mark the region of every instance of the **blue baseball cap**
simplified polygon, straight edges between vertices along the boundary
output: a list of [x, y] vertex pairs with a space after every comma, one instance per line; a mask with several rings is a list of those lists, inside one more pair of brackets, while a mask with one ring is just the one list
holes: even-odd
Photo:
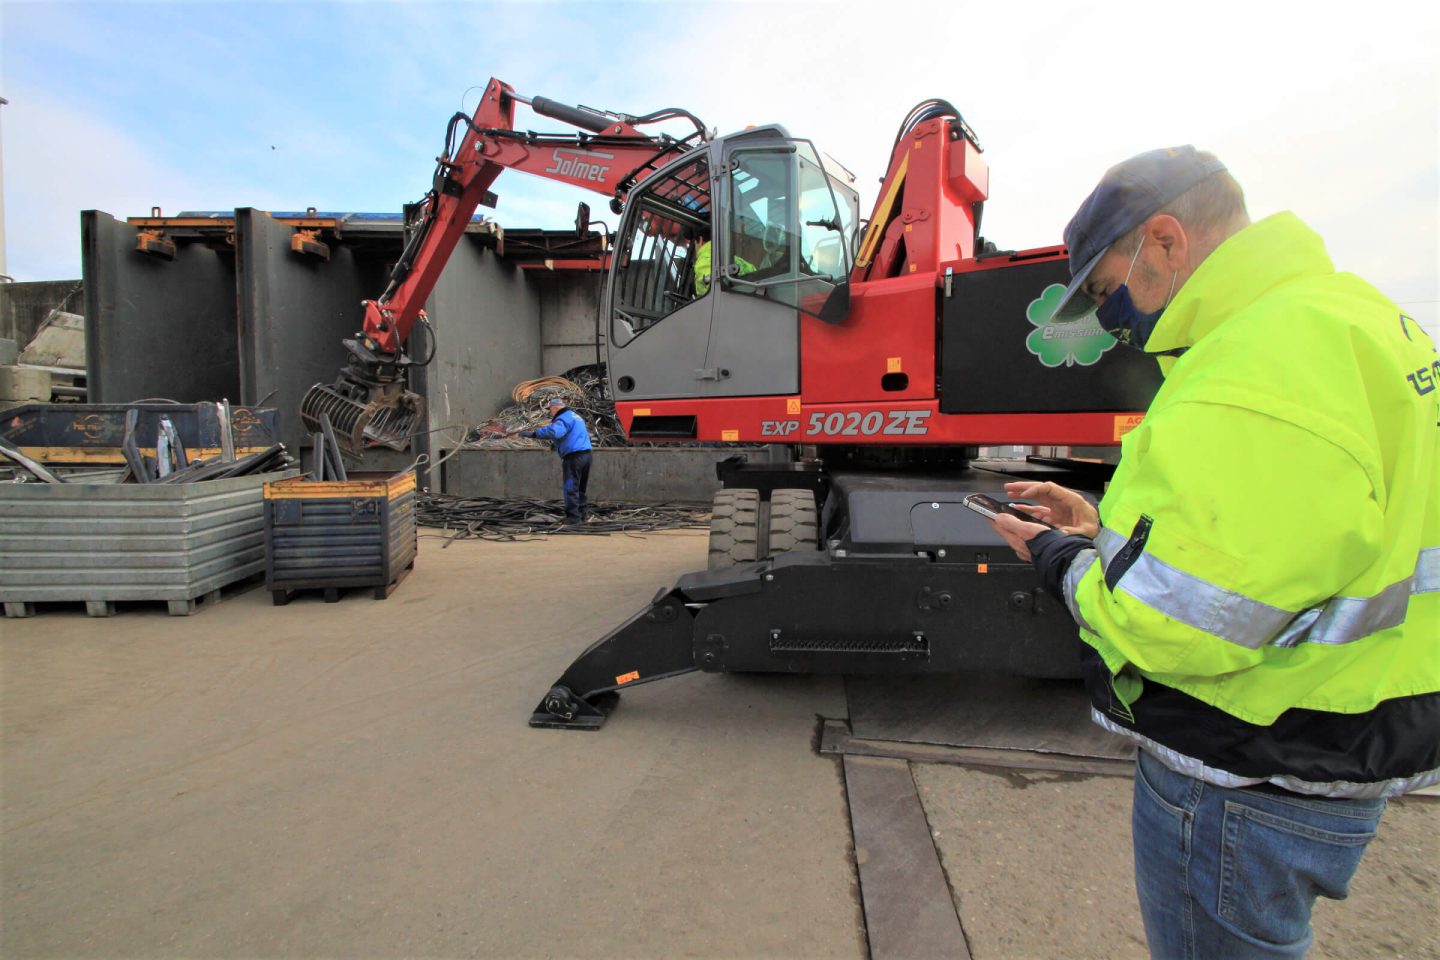
[[1182, 194], [1211, 175], [1227, 169], [1217, 158], [1202, 158], [1192, 145], [1184, 145], [1141, 153], [1110, 168], [1064, 229], [1072, 278], [1051, 318], [1053, 322], [1076, 321], [1095, 309], [1096, 303], [1080, 289], [1110, 246]]

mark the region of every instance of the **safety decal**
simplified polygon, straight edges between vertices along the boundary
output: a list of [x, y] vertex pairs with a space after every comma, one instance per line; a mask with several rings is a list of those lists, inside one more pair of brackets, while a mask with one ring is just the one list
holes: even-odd
[[1098, 362], [1105, 352], [1116, 345], [1116, 340], [1101, 327], [1093, 312], [1076, 321], [1057, 323], [1051, 321], [1065, 289], [1064, 285], [1056, 283], [1047, 286], [1040, 296], [1030, 302], [1026, 311], [1027, 320], [1035, 327], [1026, 338], [1027, 349], [1046, 367], [1090, 366]]
[[616, 677], [616, 685], [622, 685], [639, 680], [640, 676], [639, 671], [632, 671]]
[[1131, 414], [1129, 415], [1119, 415], [1114, 418], [1113, 440], [1118, 442], [1126, 435], [1139, 426], [1143, 419], [1143, 414]]

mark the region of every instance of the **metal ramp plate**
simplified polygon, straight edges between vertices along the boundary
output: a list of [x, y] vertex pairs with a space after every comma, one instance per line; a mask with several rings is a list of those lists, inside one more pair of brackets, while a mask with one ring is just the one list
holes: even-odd
[[[903, 677], [868, 676], [845, 678], [852, 737], [858, 740], [998, 751], [1012, 750], [1064, 757], [1134, 762], [1135, 748], [1128, 740], [1103, 730], [1091, 721], [1089, 700], [1079, 681], [1062, 681], [973, 674], [907, 676]], [[934, 759], [940, 760], [944, 753], [934, 753]]]

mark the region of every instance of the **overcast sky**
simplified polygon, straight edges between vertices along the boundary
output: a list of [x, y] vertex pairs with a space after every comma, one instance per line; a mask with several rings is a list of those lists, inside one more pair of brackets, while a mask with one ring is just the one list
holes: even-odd
[[[524, 93], [638, 114], [673, 105], [687, 108], [724, 134], [749, 124], [781, 122], [857, 172], [867, 211], [898, 124], [910, 106], [929, 96], [949, 99], [981, 137], [992, 172], [984, 233], [1005, 248], [1056, 244], [1067, 219], [1107, 166], [1144, 149], [1187, 142], [1218, 152], [1245, 187], [1254, 217], [1292, 209], [1324, 235], [1338, 266], [1364, 275], [1436, 331], [1440, 280], [1440, 19], [1428, 3], [1150, 2], [755, 3], [33, 3], [0, 1], [0, 47], [7, 272], [19, 281], [80, 276], [79, 211], [95, 207], [118, 217], [243, 206], [274, 210], [395, 211], [424, 192], [451, 113], [475, 107], [475, 88], [494, 75]], [[509, 172], [499, 178], [497, 219], [509, 227], [569, 227], [580, 199], [601, 212], [604, 202], [578, 189]], [[523, 110], [517, 124], [542, 131], [563, 128]]]

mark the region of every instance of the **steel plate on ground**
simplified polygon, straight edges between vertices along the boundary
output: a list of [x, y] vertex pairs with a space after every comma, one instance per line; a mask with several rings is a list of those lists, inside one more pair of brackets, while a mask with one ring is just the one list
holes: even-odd
[[852, 735], [860, 739], [1021, 750], [1106, 759], [1132, 760], [1136, 751], [1130, 741], [1099, 728], [1091, 721], [1089, 699], [1079, 682], [1029, 679], [981, 674], [955, 674], [906, 677], [852, 676], [845, 679]]

